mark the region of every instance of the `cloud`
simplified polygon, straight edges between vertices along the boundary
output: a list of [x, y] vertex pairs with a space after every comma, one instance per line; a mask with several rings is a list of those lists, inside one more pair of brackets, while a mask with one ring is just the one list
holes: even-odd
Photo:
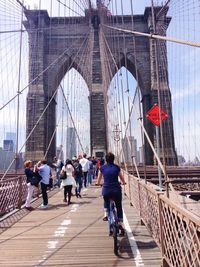
[[[183, 81], [182, 84], [184, 86], [181, 90], [179, 89], [181, 85], [180, 83], [179, 88], [175, 87], [174, 88], [172, 83], [171, 87], [172, 86], [170, 89], [171, 89], [172, 97], [172, 101], [174, 101], [180, 99], [191, 97], [200, 96], [200, 77], [195, 76], [196, 79], [193, 79], [191, 83], [190, 83], [188, 87], [187, 81]], [[175, 81], [173, 82], [177, 84], [177, 81]]]

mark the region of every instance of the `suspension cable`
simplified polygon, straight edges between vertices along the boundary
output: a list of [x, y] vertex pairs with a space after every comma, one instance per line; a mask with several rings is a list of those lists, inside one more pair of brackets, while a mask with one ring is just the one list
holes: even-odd
[[[34, 131], [42, 118], [44, 115], [49, 106], [54, 98], [59, 88], [60, 87], [58, 87], [53, 94], [51, 98], [43, 111], [39, 117], [37, 121], [32, 129], [28, 135], [24, 143], [18, 152], [19, 153], [21, 152], [24, 147]], [[15, 160], [15, 157], [11, 162], [7, 169], [3, 175], [1, 179], [2, 181], [10, 169]], [[79, 48], [78, 52], [77, 53], [74, 58], [74, 61], [75, 59], [78, 55], [80, 50], [88, 37], [87, 35], [86, 37]], [[73, 60], [69, 67], [68, 69], [70, 69], [73, 63]]]
[[[33, 83], [40, 77], [48, 70], [54, 65], [61, 59], [62, 59], [62, 58], [65, 54], [66, 56], [68, 49], [69, 51], [72, 46], [73, 48], [75, 43], [74, 43], [62, 53], [50, 64], [42, 71], [31, 81], [20, 91], [13, 97], [0, 108], [0, 111], [4, 108], [10, 103], [20, 94], [24, 91]], [[88, 33], [87, 32], [87, 36], [85, 39], [86, 41], [86, 38], [88, 37]], [[80, 41], [78, 40], [75, 42], [77, 43]]]
[[[158, 157], [158, 156], [152, 143], [148, 135], [148, 134], [145, 129], [143, 123], [142, 124], [140, 120], [139, 119], [140, 124], [145, 135], [152, 149], [152, 152], [153, 150], [155, 156], [158, 161], [159, 166], [161, 166], [161, 170], [162, 170], [164, 175], [167, 176], [165, 169], [162, 164], [159, 158]], [[114, 62], [115, 66], [117, 66], [117, 64], [114, 58], [110, 49], [107, 50], [111, 53], [111, 56]], [[134, 107], [133, 103], [135, 102], [132, 102], [131, 111], [132, 114], [132, 109], [134, 108]], [[130, 116], [131, 114], [129, 114], [129, 119], [127, 124], [130, 123]], [[110, 46], [107, 43], [108, 47]], [[138, 117], [141, 119], [139, 115]], [[128, 127], [129, 126], [125, 127], [128, 128]], [[106, 40], [105, 41], [106, 43]]]
[[60, 85], [62, 93], [63, 93], [63, 96], [68, 110], [71, 118], [72, 123], [74, 127], [78, 140], [82, 150], [83, 153], [84, 151], [80, 138], [76, 128], [76, 126], [74, 122], [74, 120], [72, 116], [72, 114], [69, 107], [68, 102], [64, 93], [64, 91], [62, 85]]
[[200, 47], [200, 42], [194, 42], [192, 41], [179, 39], [171, 37], [167, 37], [159, 35], [151, 34], [142, 32], [134, 31], [126, 29], [119, 28], [105, 25], [106, 24], [102, 24], [103, 27], [110, 28], [117, 31], [126, 32], [128, 33], [137, 35], [142, 36], [148, 37], [154, 39], [162, 40], [172, 42], [195, 47]]

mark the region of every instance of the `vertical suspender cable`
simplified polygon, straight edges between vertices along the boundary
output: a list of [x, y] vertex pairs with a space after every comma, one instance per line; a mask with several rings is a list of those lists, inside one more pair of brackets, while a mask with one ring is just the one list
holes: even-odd
[[[139, 118], [138, 118], [141, 122], [142, 118], [142, 114], [141, 107], [140, 102], [141, 104], [140, 94], [139, 90], [140, 90], [138, 81], [139, 81], [138, 73], [137, 60], [136, 51], [136, 47], [135, 36], [133, 36], [133, 44], [135, 53], [135, 57], [134, 57], [136, 73], [137, 87], [136, 89], [138, 94], [138, 102], [139, 110]], [[140, 128], [141, 132], [142, 146], [142, 154], [144, 167], [144, 171], [145, 183], [147, 183], [146, 170], [146, 160], [145, 155], [144, 138], [144, 134], [141, 126]], [[133, 11], [133, 4], [132, 0], [130, 0], [131, 8], [131, 18], [132, 30], [134, 30], [134, 26]]]
[[[166, 171], [165, 153], [165, 150], [163, 136], [163, 130], [161, 114], [161, 103], [160, 86], [159, 72], [158, 63], [158, 57], [157, 44], [157, 40], [155, 40], [155, 58], [156, 76], [156, 84], [158, 96], [159, 111], [160, 121], [160, 126], [161, 142], [162, 146], [163, 160], [164, 173], [166, 185], [166, 189], [167, 197], [169, 197], [169, 190], [168, 177]], [[151, 0], [152, 19], [152, 22], [154, 34], [156, 33], [155, 17], [154, 10], [154, 4], [153, 0]]]
[[[130, 108], [130, 97], [129, 93], [130, 93], [129, 87], [128, 74], [127, 57], [126, 49], [125, 44], [125, 36], [123, 33], [123, 46], [125, 58], [126, 77], [126, 84], [127, 88], [126, 91], [128, 95], [128, 112], [129, 116], [131, 115]], [[137, 162], [133, 160], [133, 144], [130, 140], [129, 144], [130, 143], [131, 160], [132, 167], [132, 169], [135, 164], [133, 163]], [[123, 5], [122, 0], [121, 0], [122, 12], [122, 19], [123, 17], [122, 21], [123, 29], [124, 27], [124, 22]], [[130, 119], [129, 128], [130, 139], [131, 141], [132, 133], [131, 121]], [[127, 135], [127, 139], [128, 141], [128, 137]], [[136, 69], [136, 66], [135, 67]], [[135, 156], [136, 158], [136, 155]]]
[[18, 156], [19, 139], [19, 115], [20, 97], [20, 93], [21, 75], [21, 70], [22, 52], [22, 39], [23, 31], [22, 33], [23, 21], [23, 13], [24, 9], [22, 5], [21, 14], [21, 24], [20, 41], [19, 59], [18, 77], [18, 89], [17, 94], [18, 92], [17, 101], [17, 119], [16, 136], [16, 146], [15, 163], [15, 171], [17, 174], [17, 168], [18, 160], [19, 154]]

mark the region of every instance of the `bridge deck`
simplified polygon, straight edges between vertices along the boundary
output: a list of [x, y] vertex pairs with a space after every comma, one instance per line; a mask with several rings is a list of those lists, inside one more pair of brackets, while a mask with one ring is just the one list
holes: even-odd
[[84, 189], [82, 199], [72, 198], [72, 205], [68, 206], [62, 202], [63, 194], [62, 189], [49, 199], [49, 208], [45, 210], [37, 208], [31, 212], [26, 212], [24, 217], [7, 230], [0, 235], [0, 265], [5, 267], [9, 266], [72, 266], [76, 267], [103, 266], [121, 266], [125, 267], [132, 266], [143, 266], [154, 267], [161, 266], [161, 257], [160, 252], [154, 241], [153, 241], [145, 227], [140, 224], [140, 219], [135, 209], [129, 205], [128, 200], [124, 197], [125, 226], [127, 230], [127, 236], [121, 238], [122, 247], [118, 258], [113, 253], [113, 242], [112, 238], [108, 236], [107, 223], [102, 221], [102, 200], [100, 196], [100, 188], [91, 187], [88, 189]]

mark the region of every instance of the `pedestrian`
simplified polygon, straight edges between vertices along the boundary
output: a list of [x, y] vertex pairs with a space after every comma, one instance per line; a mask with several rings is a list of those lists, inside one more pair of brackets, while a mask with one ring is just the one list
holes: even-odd
[[87, 155], [84, 153], [82, 158], [80, 159], [79, 163], [81, 164], [83, 172], [83, 177], [84, 187], [87, 187], [87, 178], [89, 166], [89, 162], [87, 158]]
[[54, 157], [54, 161], [53, 165], [55, 166], [56, 174], [56, 182], [55, 186], [56, 184], [59, 188], [61, 183], [60, 175], [63, 165], [64, 165], [61, 159], [57, 159], [57, 157]]
[[[63, 201], [68, 203], [69, 206], [71, 203], [72, 187], [77, 185], [76, 184], [74, 177], [74, 168], [71, 160], [67, 159], [65, 164], [62, 168], [61, 173], [61, 180], [62, 180], [61, 184], [61, 188], [64, 188], [64, 197]], [[68, 196], [68, 200], [67, 198]]]
[[34, 190], [37, 187], [31, 184], [32, 177], [33, 178], [35, 175], [35, 173], [33, 169], [33, 165], [31, 160], [28, 160], [24, 162], [25, 171], [27, 186], [27, 195], [25, 204], [25, 208], [30, 211], [34, 210], [33, 206], [32, 208], [31, 205], [31, 201]]
[[94, 176], [94, 167], [91, 156], [88, 160], [88, 166], [89, 164], [88, 173], [88, 177], [87, 175], [88, 179], [88, 185], [92, 185], [92, 181]]
[[41, 186], [43, 202], [40, 207], [41, 208], [43, 209], [48, 208], [48, 197], [47, 190], [49, 186], [51, 175], [51, 168], [47, 165], [47, 161], [44, 159], [40, 161], [36, 164], [37, 171], [38, 170], [40, 175], [42, 178], [41, 182]]
[[82, 181], [83, 173], [82, 169], [82, 165], [80, 164], [78, 159], [77, 159], [76, 160], [75, 159], [73, 164], [74, 168], [74, 175], [76, 183], [75, 194], [76, 192], [76, 197], [80, 197], [81, 198]]
[[97, 174], [97, 161], [95, 157], [93, 155], [92, 159], [93, 167], [94, 174], [93, 172], [93, 179], [95, 179]]
[[123, 220], [122, 199], [122, 193], [121, 188], [118, 177], [119, 177], [122, 184], [125, 185], [125, 181], [122, 173], [121, 172], [120, 168], [118, 165], [114, 164], [114, 159], [115, 157], [113, 153], [109, 152], [106, 156], [106, 164], [101, 166], [98, 175], [97, 184], [99, 185], [101, 181], [102, 177], [103, 177], [102, 195], [104, 199], [104, 217], [103, 219], [104, 221], [108, 220], [108, 214], [110, 202], [110, 199], [113, 199], [115, 203], [117, 211], [117, 214], [120, 226], [121, 234], [119, 235], [124, 235], [125, 232], [123, 224]]

